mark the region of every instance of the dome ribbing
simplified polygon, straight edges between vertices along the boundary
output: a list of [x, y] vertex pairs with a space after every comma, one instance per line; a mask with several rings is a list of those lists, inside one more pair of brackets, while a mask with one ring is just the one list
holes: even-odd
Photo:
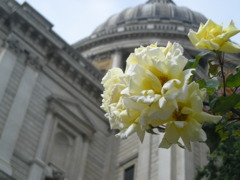
[[173, 1], [169, 0], [150, 0], [143, 4], [139, 5], [135, 7], [129, 8], [126, 9], [119, 13], [112, 16], [105, 22], [96, 28], [92, 34], [97, 34], [106, 30], [109, 30], [116, 27], [121, 26], [139, 23], [137, 24], [152, 22], [158, 23], [161, 21], [165, 21], [167, 20], [196, 25], [198, 26], [201, 22], [204, 23], [207, 19], [201, 14], [197, 12], [190, 10], [189, 8], [177, 6], [176, 5]]

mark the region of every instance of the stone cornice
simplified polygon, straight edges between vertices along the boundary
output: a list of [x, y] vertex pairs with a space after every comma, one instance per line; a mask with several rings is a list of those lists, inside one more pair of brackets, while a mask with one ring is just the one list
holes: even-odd
[[164, 34], [165, 35], [156, 33], [137, 33], [136, 36], [128, 37], [124, 35], [117, 37], [119, 38], [113, 39], [111, 41], [103, 43], [97, 42], [99, 43], [98, 45], [94, 45], [85, 50], [82, 50], [81, 53], [88, 59], [94, 56], [98, 56], [100, 54], [108, 53], [113, 51], [117, 48], [119, 48], [122, 52], [122, 50], [133, 50], [141, 45], [146, 46], [144, 45], [148, 45], [151, 43], [155, 43], [157, 42], [159, 46], [164, 46], [166, 45], [168, 41], [173, 42], [181, 42], [185, 49], [187, 47], [192, 47], [191, 43], [187, 41], [187, 36], [186, 34], [180, 35]]
[[7, 39], [3, 39], [2, 44], [1, 42], [1, 47], [10, 49], [11, 50], [16, 54], [19, 55], [23, 52], [23, 48], [19, 45], [19, 41], [17, 40], [13, 40], [9, 39], [11, 40]]
[[157, 38], [155, 39], [157, 40], [161, 38], [169, 38], [169, 40], [177, 37], [186, 37], [186, 34], [173, 34], [169, 32], [160, 32], [156, 31], [154, 32], [138, 32], [117, 34], [105, 37], [102, 37], [98, 39], [92, 40], [91, 40], [88, 42], [84, 43], [76, 48], [79, 52], [84, 52], [92, 48], [102, 45], [110, 43], [119, 41], [124, 40], [136, 39], [139, 40], [144, 37], [144, 38], [149, 37], [149, 38], [153, 37]]
[[104, 31], [99, 32], [88, 37], [80, 41], [73, 45], [76, 49], [80, 51], [84, 51], [94, 46], [96, 46], [100, 44], [113, 41], [117, 39], [128, 38], [138, 38], [142, 36], [150, 35], [156, 35], [160, 37], [169, 36], [167, 35], [176, 36], [186, 36], [190, 28], [195, 29], [199, 28], [198, 27], [197, 25], [185, 23], [185, 24], [174, 21], [146, 21], [145, 23], [139, 24], [137, 22], [133, 24], [126, 24], [120, 25], [116, 27], [113, 27]]
[[25, 61], [25, 63], [28, 67], [29, 66], [37, 71], [40, 71], [44, 65], [45, 64], [41, 64], [45, 62], [41, 59], [39, 59], [39, 56], [34, 56], [28, 55]]
[[60, 57], [59, 54], [54, 54], [56, 55], [53, 55], [47, 59], [47, 67], [48, 67], [54, 72], [58, 74], [59, 76], [68, 81], [68, 83], [73, 85], [76, 86], [81, 87], [89, 93], [95, 92], [94, 94], [95, 98], [101, 94], [99, 94], [103, 89], [99, 82], [100, 82], [100, 76], [98, 80], [90, 76], [85, 76], [88, 74], [87, 70], [85, 66], [81, 67], [77, 62], [69, 61], [68, 59], [64, 59], [61, 55]]
[[[1, 45], [9, 48], [18, 55], [23, 53], [26, 57], [26, 65], [28, 65], [36, 70], [41, 70], [46, 66], [50, 68], [52, 72], [63, 78], [71, 86], [77, 86], [80, 91], [85, 91], [89, 99], [93, 99], [97, 100], [99, 105], [101, 102], [101, 95], [103, 87], [99, 84], [102, 77], [102, 74], [86, 60], [75, 50], [51, 30], [51, 24], [41, 16], [32, 8], [27, 4], [20, 5], [12, 0], [5, 0], [0, 2], [0, 11], [1, 15], [0, 20], [6, 30], [6, 38]], [[4, 27], [0, 27], [0, 30]], [[37, 19], [35, 23], [35, 19]]]
[[15, 53], [18, 57], [22, 56], [23, 57], [25, 61], [25, 65], [30, 67], [36, 70], [36, 71], [40, 71], [45, 64], [46, 62], [41, 57], [41, 56], [35, 53], [29, 49], [18, 39], [12, 35], [11, 37], [10, 35], [8, 39], [4, 39], [1, 44], [1, 47], [7, 48], [8, 49]]

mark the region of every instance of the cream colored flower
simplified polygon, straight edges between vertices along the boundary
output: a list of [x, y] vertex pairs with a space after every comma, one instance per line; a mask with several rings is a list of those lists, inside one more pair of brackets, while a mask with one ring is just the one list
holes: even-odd
[[141, 127], [139, 123], [140, 112], [133, 109], [127, 109], [123, 101], [122, 95], [117, 103], [113, 103], [109, 105], [109, 112], [104, 115], [109, 119], [111, 129], [117, 129], [121, 132], [115, 135], [120, 138], [125, 139], [132, 134], [136, 132], [140, 140], [143, 141], [144, 136], [145, 132]]
[[119, 68], [114, 68], [110, 70], [109, 70], [105, 76], [103, 78], [101, 83], [103, 84], [104, 90], [102, 97], [103, 97], [102, 104], [101, 108], [105, 110], [107, 112], [109, 112], [109, 106], [110, 104], [118, 102], [118, 101], [120, 97], [120, 92], [126, 87], [124, 83], [122, 82], [121, 81], [121, 77], [124, 75], [122, 70]]
[[103, 78], [101, 83], [103, 84], [104, 90], [102, 97], [103, 97], [102, 104], [101, 108], [105, 110], [106, 112], [105, 116], [109, 119], [110, 125], [112, 129], [117, 129], [121, 131], [115, 136], [117, 136], [121, 138], [126, 138], [133, 133], [136, 132], [141, 140], [142, 142], [144, 135], [144, 130], [141, 130], [139, 123], [139, 112], [131, 109], [127, 109], [123, 101], [123, 96], [121, 93], [127, 86], [127, 76], [123, 73], [121, 69], [117, 68], [112, 68], [114, 69], [109, 70], [105, 76]]
[[[135, 53], [132, 53], [127, 60], [127, 67], [125, 73], [129, 75], [129, 83], [128, 88], [124, 89], [125, 98], [128, 103], [125, 105], [129, 108], [134, 108], [141, 112], [141, 120], [140, 122], [143, 127], [147, 128], [148, 124], [152, 126], [152, 121], [155, 121], [157, 119], [167, 120], [176, 107], [176, 98], [184, 98], [184, 93], [183, 93], [186, 89], [189, 78], [192, 70], [183, 70], [188, 60], [183, 56], [183, 48], [179, 44], [175, 43], [174, 44], [168, 43], [167, 47], [157, 47], [155, 44], [150, 46], [144, 47], [139, 48], [135, 50]], [[165, 106], [168, 109], [164, 109]]]
[[188, 86], [188, 89], [186, 99], [178, 101], [178, 109], [173, 112], [172, 115], [167, 122], [165, 134], [161, 143], [160, 142], [160, 147], [165, 148], [169, 148], [172, 144], [176, 144], [181, 137], [187, 149], [191, 151], [190, 141], [199, 141], [201, 142], [206, 141], [206, 135], [202, 128], [202, 124], [205, 122], [217, 123], [222, 117], [220, 116], [215, 116], [207, 113], [203, 111], [203, 101], [206, 94], [205, 89], [200, 90], [198, 85], [194, 82]]
[[183, 49], [179, 44], [175, 43], [174, 44], [168, 43], [167, 47], [159, 47], [155, 44], [145, 47], [136, 48], [135, 53], [131, 54], [127, 60], [127, 66], [124, 73], [118, 68], [111, 69], [105, 76], [102, 81], [104, 88], [102, 108], [106, 111], [105, 115], [110, 121], [111, 128], [120, 130], [120, 132], [116, 135], [121, 138], [126, 138], [133, 133], [136, 132], [141, 140], [143, 140], [145, 130], [153, 126], [164, 123], [169, 119], [174, 111], [178, 108], [176, 99], [185, 99], [188, 81], [192, 70], [183, 70], [188, 60], [183, 55]]
[[212, 20], [208, 20], [204, 25], [202, 24], [201, 23], [197, 33], [192, 30], [188, 33], [188, 36], [194, 46], [199, 49], [219, 50], [219, 51], [231, 53], [240, 53], [240, 46], [230, 41], [229, 42], [229, 38], [240, 32], [240, 30], [236, 28], [233, 21], [231, 21], [229, 25], [224, 29], [223, 29], [222, 25], [215, 24]]

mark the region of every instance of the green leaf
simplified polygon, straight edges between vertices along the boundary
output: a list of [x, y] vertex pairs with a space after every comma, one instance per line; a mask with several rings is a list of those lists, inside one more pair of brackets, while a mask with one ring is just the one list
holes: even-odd
[[238, 73], [232, 74], [231, 74], [227, 77], [226, 82], [226, 86], [229, 87], [235, 87], [240, 86], [240, 71], [236, 72]]
[[213, 94], [217, 89], [218, 91], [219, 85], [219, 81], [214, 79], [209, 79], [205, 81], [205, 86], [207, 90], [208, 95], [209, 94]]
[[198, 80], [195, 82], [199, 84], [199, 88], [206, 88], [208, 94], [213, 94], [217, 89], [218, 91], [219, 85], [219, 81], [214, 79], [209, 79], [207, 80], [202, 79]]
[[229, 138], [229, 136], [228, 131], [224, 130], [224, 126], [222, 124], [218, 124], [215, 129], [216, 132], [220, 134], [219, 135], [221, 139], [221, 141], [223, 141]]
[[211, 54], [211, 51], [207, 51], [205, 52], [203, 51], [199, 53], [195, 58], [198, 60], [199, 60], [203, 57], [209, 54], [210, 52]]
[[208, 65], [209, 63], [209, 75], [208, 73], [209, 76], [212, 75], [214, 76], [217, 75], [219, 66], [218, 64], [212, 64], [213, 61], [209, 61]]
[[239, 103], [237, 103], [234, 107], [234, 109], [240, 109], [240, 100]]
[[198, 66], [199, 62], [200, 59], [204, 56], [210, 53], [210, 51], [206, 52], [202, 52], [198, 54], [195, 58], [196, 59], [189, 59], [187, 65], [186, 63], [185, 69], [197, 68], [196, 67]]
[[240, 130], [236, 130], [232, 135], [233, 136], [240, 136]]
[[233, 108], [239, 103], [240, 99], [240, 95], [236, 94], [233, 94], [229, 96], [221, 96], [216, 98], [210, 102], [210, 106], [214, 113], [215, 112], [225, 112], [231, 110]]
[[[205, 167], [200, 170], [198, 170], [198, 174], [196, 179], [194, 180], [201, 180], [205, 179], [212, 180], [231, 180], [231, 179], [235, 180], [239, 179], [240, 175], [240, 170], [239, 172], [240, 166], [239, 162], [240, 154], [240, 137], [238, 136], [231, 136], [230, 138], [220, 143], [217, 149], [213, 153], [208, 156], [208, 163]], [[223, 125], [225, 130], [230, 131], [235, 129], [239, 130], [240, 128], [240, 124], [237, 125], [234, 123], [229, 126]]]
[[212, 153], [218, 146], [221, 140], [221, 138], [219, 134], [215, 131], [216, 127], [216, 124], [205, 123], [204, 125], [203, 123], [203, 129], [205, 132], [207, 136], [207, 139], [205, 143], [206, 143], [210, 150], [210, 153]]
[[201, 88], [205, 88], [205, 80], [203, 79], [199, 79], [201, 80], [197, 80], [196, 83], [200, 84], [199, 85], [200, 90]]
[[223, 141], [229, 138], [228, 131], [224, 131], [222, 128], [221, 130], [217, 131], [219, 133], [221, 140], [222, 141]]
[[222, 124], [218, 124], [215, 129], [216, 129], [217, 132], [222, 129], [223, 129], [223, 125]]
[[187, 69], [196, 68], [198, 64], [197, 60], [195, 59], [189, 59], [187, 65], [186, 63], [185, 69]]
[[209, 103], [211, 103], [211, 102], [216, 100], [219, 96], [216, 94], [213, 94], [209, 95]]

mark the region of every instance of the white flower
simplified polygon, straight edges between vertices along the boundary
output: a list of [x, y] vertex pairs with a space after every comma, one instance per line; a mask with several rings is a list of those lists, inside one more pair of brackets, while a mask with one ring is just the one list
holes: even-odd
[[166, 123], [171, 118], [173, 113], [179, 110], [177, 99], [179, 101], [187, 98], [188, 81], [192, 70], [184, 70], [187, 60], [183, 55], [183, 49], [179, 44], [175, 43], [174, 44], [168, 43], [167, 47], [159, 47], [155, 44], [145, 47], [136, 48], [135, 53], [131, 54], [127, 60], [127, 66], [125, 72], [117, 68], [111, 69], [105, 76], [102, 81], [104, 88], [102, 108], [106, 111], [106, 116], [109, 120], [111, 128], [120, 130], [120, 132], [116, 135], [121, 138], [126, 138], [131, 134], [136, 132], [141, 140], [143, 140], [144, 132], [148, 129]]
[[121, 78], [123, 75], [123, 71], [119, 68], [114, 68], [110, 70], [109, 70], [105, 76], [103, 78], [101, 83], [103, 84], [104, 90], [103, 94], [102, 95], [103, 99], [101, 108], [105, 110], [107, 112], [109, 112], [109, 106], [110, 104], [118, 102], [118, 101], [120, 97], [120, 92], [125, 88], [125, 84], [121, 82]]
[[216, 123], [223, 117], [219, 116], [215, 116], [207, 113], [203, 111], [203, 102], [206, 94], [205, 89], [200, 90], [198, 85], [194, 82], [188, 86], [188, 91], [186, 91], [187, 94], [186, 99], [182, 100], [182, 99], [178, 101], [178, 109], [173, 112], [171, 116], [168, 120], [167, 123], [164, 137], [161, 143], [160, 142], [160, 147], [165, 148], [169, 148], [172, 144], [176, 144], [181, 137], [187, 149], [191, 151], [190, 141], [199, 141], [203, 142], [206, 141], [206, 135], [202, 128], [202, 124], [205, 122], [209, 122]]
[[[186, 91], [189, 78], [192, 75], [191, 70], [183, 70], [188, 60], [183, 56], [183, 48], [179, 44], [175, 43], [174, 44], [168, 43], [167, 47], [157, 47], [156, 44], [145, 47], [141, 47], [135, 50], [135, 53], [132, 53], [127, 60], [126, 74], [129, 75], [129, 82], [128, 87], [124, 90], [125, 98], [131, 100], [126, 100], [128, 108], [134, 108], [141, 112], [141, 120], [140, 122], [142, 126], [147, 128], [147, 124], [154, 126], [157, 119], [167, 120], [171, 115], [171, 114], [177, 107], [176, 98], [184, 98], [184, 91]], [[130, 101], [136, 101], [134, 103]], [[149, 94], [151, 91], [151, 95]]]

